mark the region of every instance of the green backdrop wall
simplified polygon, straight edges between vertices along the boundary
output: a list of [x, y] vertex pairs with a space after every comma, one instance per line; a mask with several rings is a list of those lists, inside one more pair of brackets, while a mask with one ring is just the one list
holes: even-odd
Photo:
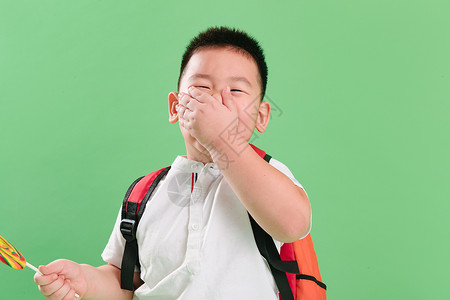
[[[449, 277], [449, 181], [450, 2], [442, 0], [304, 1], [84, 1], [0, 1], [0, 234], [19, 248], [31, 263], [40, 265], [61, 257], [95, 265], [103, 264], [100, 255], [107, 241], [125, 190], [134, 178], [171, 163], [177, 154], [184, 154], [184, 144], [178, 126], [168, 123], [167, 94], [175, 90], [181, 56], [187, 43], [196, 34], [212, 25], [226, 25], [244, 29], [261, 41], [269, 66], [268, 97], [277, 108], [266, 133], [255, 136], [255, 143], [286, 164], [308, 191], [313, 209], [313, 236], [324, 282], [328, 284], [328, 299], [442, 299], [450, 297], [446, 287]], [[0, 299], [41, 299], [30, 270], [16, 271], [0, 265]]]

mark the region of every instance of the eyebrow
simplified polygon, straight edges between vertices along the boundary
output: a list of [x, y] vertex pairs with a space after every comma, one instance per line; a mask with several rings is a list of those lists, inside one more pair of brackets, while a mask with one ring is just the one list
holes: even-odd
[[[233, 82], [242, 82], [246, 84], [251, 87], [252, 87], [252, 85], [248, 79], [244, 77], [238, 76], [232, 76], [228, 78], [228, 79]], [[207, 74], [201, 74], [197, 73], [199, 74], [194, 74], [188, 78], [190, 79], [188, 80], [202, 79], [206, 79], [211, 80], [212, 78], [213, 77]]]

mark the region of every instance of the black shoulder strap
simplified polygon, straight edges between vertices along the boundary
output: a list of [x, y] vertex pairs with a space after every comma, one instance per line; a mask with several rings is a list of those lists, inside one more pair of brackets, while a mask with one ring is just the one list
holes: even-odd
[[141, 177], [134, 181], [128, 189], [123, 200], [122, 211], [122, 220], [120, 226], [120, 230], [126, 241], [121, 267], [121, 288], [132, 291], [133, 289], [134, 269], [136, 265], [139, 266], [138, 253], [138, 247], [136, 237], [136, 233], [138, 225], [147, 203], [151, 195], [162, 178], [166, 175], [170, 168], [170, 166], [154, 172], [148, 175], [147, 182], [143, 181], [147, 186], [150, 185], [145, 195], [142, 199], [130, 199], [130, 195], [135, 187], [144, 177]]
[[[295, 300], [287, 278], [286, 272], [298, 274], [299, 272], [297, 261], [282, 261], [272, 237], [261, 228], [249, 213], [249, 217], [255, 240], [260, 253], [267, 261], [273, 275], [282, 299], [283, 300]], [[271, 156], [267, 154], [263, 158], [269, 163]]]

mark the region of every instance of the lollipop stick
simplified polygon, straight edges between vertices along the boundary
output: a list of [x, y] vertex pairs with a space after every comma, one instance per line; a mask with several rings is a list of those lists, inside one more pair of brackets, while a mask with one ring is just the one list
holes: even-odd
[[[26, 262], [26, 266], [38, 273], [42, 275], [42, 273], [34, 266], [28, 262]], [[80, 299], [80, 296], [79, 295], [75, 293], [75, 297], [78, 299]]]
[[42, 275], [42, 273], [34, 266], [28, 262], [26, 262], [26, 266], [38, 273]]

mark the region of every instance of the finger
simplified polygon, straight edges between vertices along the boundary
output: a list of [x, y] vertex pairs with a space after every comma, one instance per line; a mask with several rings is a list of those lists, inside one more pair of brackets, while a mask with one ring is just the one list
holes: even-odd
[[70, 289], [68, 293], [66, 295], [62, 300], [69, 300], [80, 299], [74, 295], [76, 295], [76, 293], [74, 289]]
[[223, 104], [223, 96], [220, 94], [214, 94], [212, 95], [217, 102], [221, 104]]
[[187, 116], [186, 118], [186, 113], [183, 117], [179, 118], [179, 122], [182, 127], [189, 131], [191, 128], [191, 121]]
[[177, 109], [178, 113], [178, 119], [186, 122], [190, 121], [192, 117], [191, 116], [195, 113], [196, 109], [195, 107], [194, 110], [192, 110], [183, 106], [179, 106]]
[[178, 118], [178, 123], [179, 121], [180, 126], [185, 128], [185, 122], [184, 117], [183, 119], [180, 115]]
[[185, 122], [189, 122], [191, 121], [191, 117], [193, 114], [195, 112], [189, 109], [185, 109], [183, 113], [182, 118]]
[[65, 282], [63, 278], [61, 277], [58, 278], [58, 279], [51, 283], [46, 285], [39, 285], [39, 289], [44, 296], [48, 296], [51, 295], [57, 291], [63, 286]]
[[34, 280], [37, 285], [47, 285], [53, 282], [58, 279], [58, 275], [54, 273], [47, 275], [42, 275], [38, 273], [36, 273], [34, 277]]
[[191, 86], [188, 90], [189, 91], [189, 95], [196, 100], [201, 103], [216, 102], [218, 101], [211, 95], [195, 87]]
[[185, 111], [188, 109], [186, 107], [181, 105], [177, 105], [177, 112], [179, 119], [182, 118], [180, 119], [184, 118]]
[[188, 94], [183, 93], [179, 93], [178, 102], [181, 105], [186, 106], [190, 100], [189, 98], [190, 98]]
[[187, 108], [188, 109], [193, 110], [197, 108], [201, 103], [196, 99], [192, 97], [188, 94], [182, 94], [179, 98], [179, 104]]
[[230, 111], [234, 112], [237, 111], [236, 103], [234, 101], [232, 97], [230, 87], [228, 86], [222, 91], [222, 95], [223, 105], [225, 105]]
[[70, 280], [68, 280], [66, 279], [62, 287], [49, 296], [48, 299], [51, 300], [55, 299], [56, 300], [60, 300], [66, 297], [66, 296], [69, 292], [71, 289]]
[[63, 260], [56, 260], [52, 262], [45, 266], [39, 266], [39, 270], [43, 275], [54, 273], [61, 273], [63, 270], [65, 265], [65, 261]]

